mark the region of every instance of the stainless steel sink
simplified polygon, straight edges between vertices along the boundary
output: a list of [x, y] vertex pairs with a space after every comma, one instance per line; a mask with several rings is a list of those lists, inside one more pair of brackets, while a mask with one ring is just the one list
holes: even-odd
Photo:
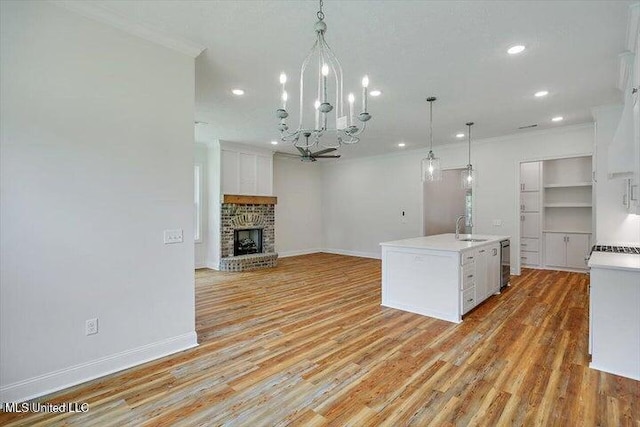
[[459, 239], [460, 241], [471, 242], [483, 242], [488, 240], [489, 239], [484, 239], [466, 238], [462, 238], [464, 239]]

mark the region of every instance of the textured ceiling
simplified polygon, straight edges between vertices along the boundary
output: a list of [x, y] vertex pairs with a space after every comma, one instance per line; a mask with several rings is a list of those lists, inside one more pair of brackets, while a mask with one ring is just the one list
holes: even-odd
[[[326, 39], [342, 63], [346, 88], [358, 93], [360, 79], [366, 72], [371, 78], [371, 89], [382, 89], [383, 95], [370, 101], [371, 120], [359, 144], [339, 149], [344, 157], [358, 157], [398, 151], [397, 143], [406, 142], [405, 150], [427, 147], [428, 105], [424, 99], [431, 95], [439, 97], [434, 106], [434, 144], [456, 142], [455, 133], [467, 131], [463, 123], [474, 120], [473, 139], [525, 132], [517, 127], [538, 123], [538, 129], [591, 122], [591, 107], [621, 102], [621, 93], [617, 90], [618, 56], [625, 48], [627, 19], [629, 1], [349, 1], [325, 0], [324, 7], [328, 29]], [[205, 46], [206, 50], [196, 61], [196, 120], [207, 123], [196, 126], [196, 140], [222, 139], [273, 148], [268, 142], [278, 138], [276, 112], [279, 104], [278, 75], [285, 69], [292, 81], [314, 40], [313, 27], [318, 4], [314, 1], [128, 1], [94, 1], [96, 6], [110, 10], [132, 21]], [[506, 49], [514, 44], [525, 44], [528, 50], [517, 56], [506, 55]], [[231, 95], [230, 89], [241, 87], [247, 92], [242, 98]], [[550, 91], [546, 98], [534, 98], [533, 93], [543, 89]], [[559, 125], [549, 120], [558, 114], [566, 118]], [[281, 142], [277, 150], [286, 150]]]

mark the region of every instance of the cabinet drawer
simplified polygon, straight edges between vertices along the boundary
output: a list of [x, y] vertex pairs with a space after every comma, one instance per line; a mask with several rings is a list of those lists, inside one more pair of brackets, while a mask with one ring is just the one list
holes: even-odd
[[537, 252], [521, 252], [521, 264], [526, 265], [539, 265], [539, 253]]
[[471, 263], [475, 261], [475, 257], [476, 255], [474, 250], [467, 250], [469, 251], [462, 252], [461, 255], [461, 265], [465, 265]]
[[476, 304], [476, 297], [475, 292], [477, 288], [473, 287], [462, 292], [462, 314], [466, 313], [473, 308]]
[[476, 266], [475, 262], [472, 262], [463, 266], [462, 271], [462, 279], [461, 281], [463, 290], [475, 286], [476, 278]]
[[521, 251], [534, 252], [539, 252], [539, 241], [538, 239], [530, 238], [522, 238], [521, 241]]

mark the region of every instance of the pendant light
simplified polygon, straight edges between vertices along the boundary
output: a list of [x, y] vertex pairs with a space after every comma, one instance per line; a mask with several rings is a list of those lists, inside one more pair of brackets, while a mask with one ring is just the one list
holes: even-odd
[[468, 127], [468, 163], [466, 169], [463, 170], [461, 174], [461, 187], [464, 189], [472, 189], [473, 182], [475, 173], [472, 166], [471, 161], [471, 126], [475, 124], [472, 122], [465, 123]]
[[432, 124], [433, 120], [433, 103], [438, 98], [434, 97], [429, 97], [426, 99], [430, 106], [430, 141], [429, 152], [426, 158], [423, 158], [421, 164], [421, 173], [423, 182], [432, 182], [441, 181], [442, 177], [440, 163], [440, 159], [435, 156], [432, 150], [433, 146], [433, 128]]

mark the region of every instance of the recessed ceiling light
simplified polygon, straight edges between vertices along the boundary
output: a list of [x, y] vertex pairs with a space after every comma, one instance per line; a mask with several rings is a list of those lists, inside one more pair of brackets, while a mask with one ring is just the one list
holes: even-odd
[[383, 93], [379, 90], [371, 90], [369, 94], [374, 97], [380, 96]]
[[534, 94], [535, 97], [543, 97], [547, 95], [548, 95], [549, 92], [545, 90], [541, 90], [543, 91], [539, 91]]
[[272, 141], [271, 142], [272, 145], [277, 145], [278, 143], [278, 141], [274, 140]]
[[558, 122], [563, 120], [563, 117], [561, 116], [556, 116], [558, 117], [553, 117], [551, 120], [554, 122]]
[[525, 46], [521, 45], [514, 45], [507, 50], [508, 54], [513, 55], [518, 54], [524, 51], [525, 50]]
[[462, 138], [466, 135], [463, 133], [459, 133], [455, 135], [457, 136], [455, 137], [460, 138]]
[[398, 147], [405, 147], [406, 144], [404, 143], [398, 143]]
[[240, 96], [245, 94], [244, 90], [240, 89], [232, 89], [232, 93], [235, 95]]

